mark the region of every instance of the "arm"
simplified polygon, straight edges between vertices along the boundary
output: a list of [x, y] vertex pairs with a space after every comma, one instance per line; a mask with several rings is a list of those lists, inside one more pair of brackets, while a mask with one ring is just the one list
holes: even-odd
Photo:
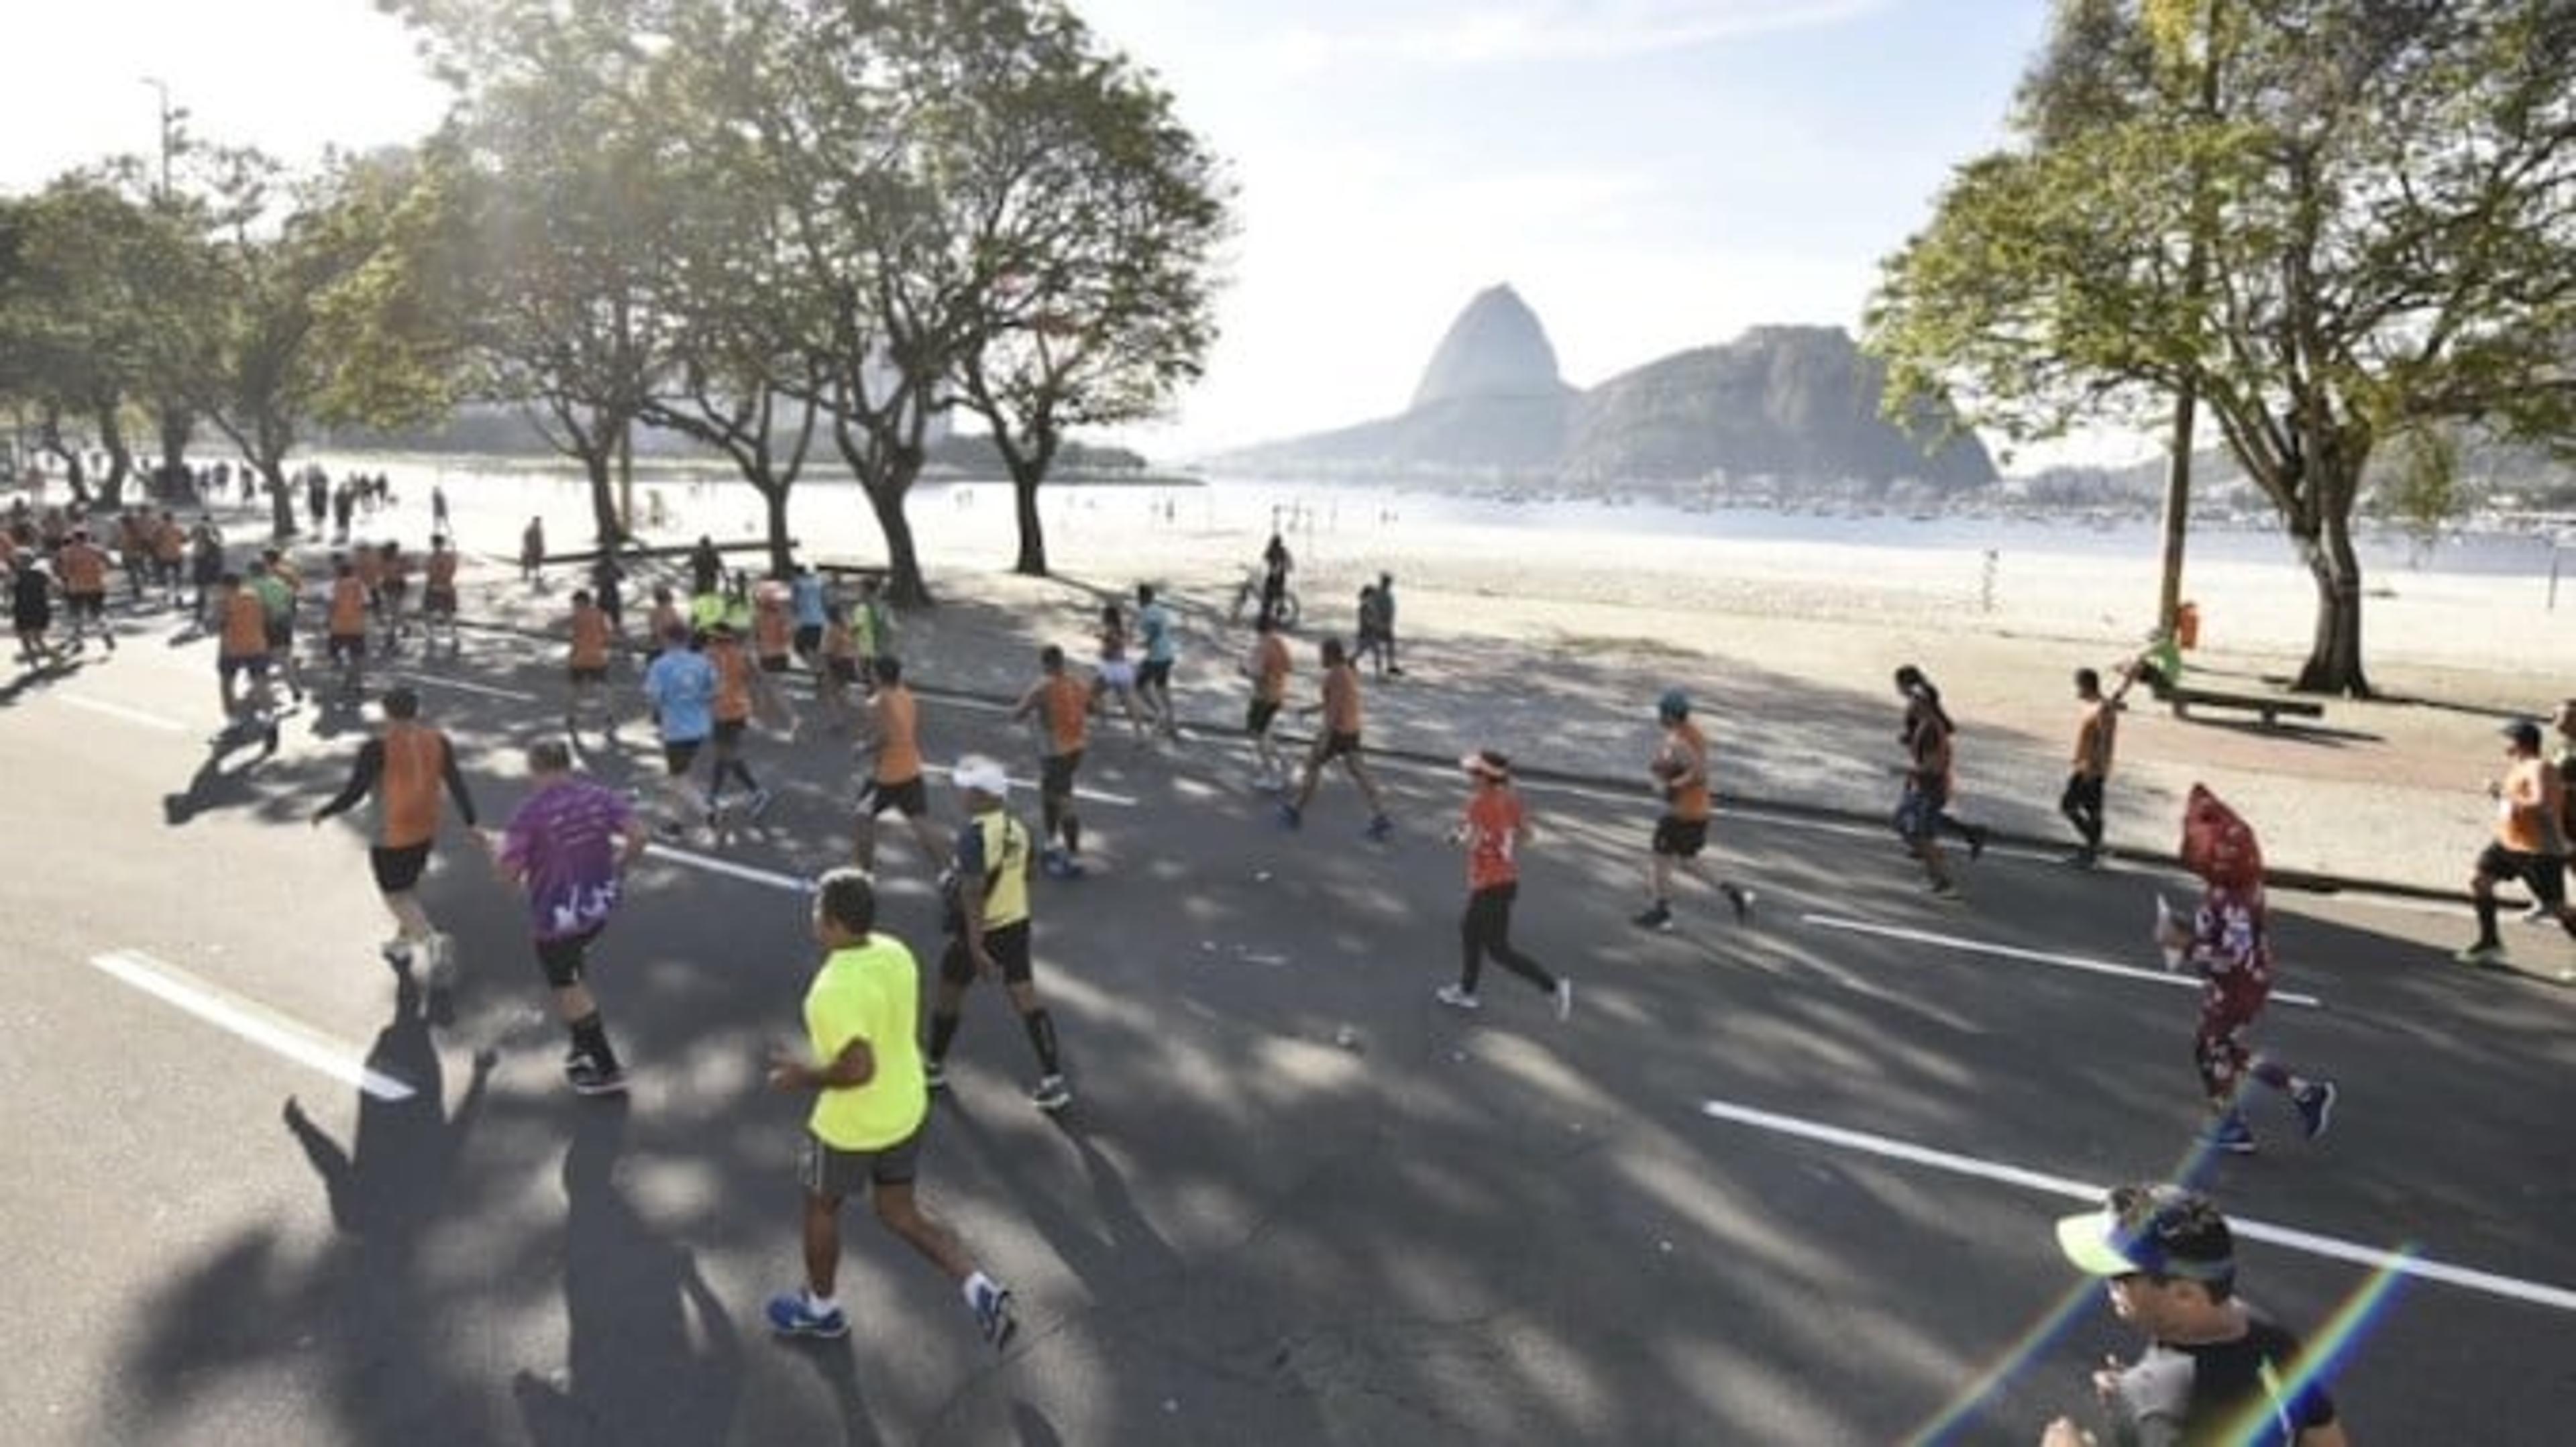
[[641, 858], [650, 846], [651, 832], [641, 817], [630, 812], [621, 832], [623, 847], [618, 858], [617, 867], [621, 874]]
[[872, 1082], [877, 1070], [872, 1047], [865, 1038], [853, 1038], [831, 1062], [819, 1063], [781, 1057], [774, 1062], [768, 1079], [774, 1089], [820, 1091], [862, 1087]]
[[445, 786], [457, 805], [460, 816], [469, 829], [477, 824], [477, 815], [468, 786], [459, 766], [457, 754], [453, 744], [442, 737], [443, 773]]
[[383, 771], [384, 750], [381, 740], [370, 740], [361, 747], [349, 779], [338, 795], [315, 811], [310, 821], [316, 825], [353, 807], [369, 794]]

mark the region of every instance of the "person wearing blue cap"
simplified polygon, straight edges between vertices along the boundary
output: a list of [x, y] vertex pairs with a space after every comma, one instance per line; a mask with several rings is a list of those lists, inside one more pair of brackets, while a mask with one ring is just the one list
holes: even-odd
[[1632, 921], [1639, 927], [1667, 931], [1674, 927], [1670, 902], [1672, 873], [1678, 868], [1721, 892], [1728, 901], [1738, 924], [1749, 922], [1754, 894], [1713, 874], [1699, 857], [1706, 844], [1707, 826], [1713, 811], [1705, 737], [1691, 719], [1691, 700], [1683, 690], [1673, 687], [1662, 694], [1656, 710], [1665, 735], [1649, 764], [1649, 774], [1666, 807], [1652, 833], [1648, 863], [1649, 906]]
[[[2107, 1280], [2111, 1310], [2149, 1339], [2138, 1359], [2124, 1366], [2114, 1357], [2092, 1375], [2091, 1385], [2111, 1424], [2110, 1441], [2129, 1447], [2174, 1447], [2223, 1442], [2251, 1447], [2345, 1447], [2347, 1439], [2335, 1407], [2295, 1336], [2236, 1297], [2232, 1231], [2214, 1203], [2199, 1193], [2161, 1183], [2114, 1187], [2101, 1208], [2057, 1221], [2055, 1231], [2061, 1251], [2080, 1271]], [[2061, 1416], [2046, 1428], [2040, 1447], [2094, 1447], [2097, 1437]]]

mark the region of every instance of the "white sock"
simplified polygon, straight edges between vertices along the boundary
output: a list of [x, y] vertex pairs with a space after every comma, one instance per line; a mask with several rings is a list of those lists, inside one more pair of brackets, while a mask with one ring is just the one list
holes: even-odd
[[988, 1291], [997, 1293], [1001, 1288], [979, 1269], [972, 1272], [962, 1285], [962, 1294], [970, 1307], [977, 1305], [982, 1294]]
[[828, 1316], [839, 1311], [836, 1298], [817, 1295], [810, 1286], [804, 1292], [806, 1308], [809, 1312], [817, 1316]]

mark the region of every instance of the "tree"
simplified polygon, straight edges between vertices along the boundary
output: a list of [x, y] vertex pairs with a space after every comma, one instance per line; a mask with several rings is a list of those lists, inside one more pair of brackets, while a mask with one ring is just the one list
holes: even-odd
[[[2562, 359], [2576, 328], [2576, 5], [2563, 0], [2065, 0], [2013, 114], [2014, 145], [1960, 166], [1927, 228], [1888, 260], [1867, 321], [1870, 345], [1891, 364], [1890, 408], [1938, 395], [2017, 438], [2054, 434], [2084, 420], [2143, 422], [2158, 400], [2189, 389], [2217, 424], [2228, 450], [2277, 511], [2317, 590], [2316, 626], [2298, 689], [2365, 695], [2361, 572], [2349, 519], [2374, 450], [2390, 438], [2453, 422], [2478, 423], [2509, 439], [2564, 437], [2576, 423], [2576, 373]], [[2209, 106], [2197, 105], [2175, 73], [2207, 63], [2216, 75]], [[2205, 250], [2206, 285], [2194, 287], [2186, 263], [2195, 238]]]
[[989, 51], [970, 88], [950, 96], [960, 113], [946, 135], [957, 202], [976, 222], [971, 248], [1003, 268], [985, 295], [989, 311], [958, 358], [965, 402], [986, 421], [1013, 482], [1019, 542], [1014, 571], [1040, 577], [1049, 570], [1036, 496], [1070, 428], [1143, 419], [1160, 411], [1180, 387], [1199, 376], [1214, 335], [1215, 252], [1229, 233], [1228, 190], [1212, 155], [1173, 118], [1171, 98], [1119, 57], [1097, 57], [1079, 20], [1049, 10], [1012, 46]]

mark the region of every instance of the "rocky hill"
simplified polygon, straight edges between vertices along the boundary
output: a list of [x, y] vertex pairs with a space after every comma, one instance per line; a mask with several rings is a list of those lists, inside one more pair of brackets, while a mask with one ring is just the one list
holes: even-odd
[[[1620, 484], [1785, 483], [1879, 492], [1903, 480], [1944, 492], [1984, 486], [1997, 474], [1984, 448], [1971, 434], [1956, 435], [1935, 450], [1879, 417], [1884, 371], [1837, 327], [1758, 327], [1732, 343], [1677, 353], [1580, 392], [1563, 382], [1542, 323], [1507, 285], [1479, 292], [1445, 334], [1404, 413], [1370, 422], [1247, 449], [1215, 460], [1214, 465], [1247, 472], [1500, 478], [1594, 489]], [[1926, 414], [1917, 436], [1935, 437], [1942, 419]]]

